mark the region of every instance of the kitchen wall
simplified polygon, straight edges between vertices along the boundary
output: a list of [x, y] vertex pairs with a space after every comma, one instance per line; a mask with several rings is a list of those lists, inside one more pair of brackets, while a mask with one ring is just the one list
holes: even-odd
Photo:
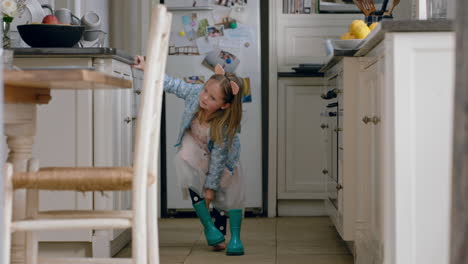
[[[412, 18], [413, 1], [407, 0], [402, 0], [395, 8], [393, 14], [394, 15], [394, 19], [403, 20], [408, 20]], [[393, 0], [390, 0], [388, 6], [389, 9]]]
[[109, 1], [110, 23], [111, 26], [109, 34], [110, 46], [126, 51], [132, 54], [143, 54], [146, 49], [147, 34], [149, 30], [149, 21], [151, 9], [151, 3], [155, 1], [147, 0], [132, 1], [124, 0], [114, 0]]

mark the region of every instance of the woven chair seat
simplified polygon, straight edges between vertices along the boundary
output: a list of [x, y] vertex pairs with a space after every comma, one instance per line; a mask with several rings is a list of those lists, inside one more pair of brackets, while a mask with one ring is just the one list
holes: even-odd
[[[13, 188], [18, 189], [58, 190], [91, 191], [107, 191], [128, 190], [132, 188], [132, 181], [134, 176], [133, 172], [133, 168], [127, 167], [50, 167], [48, 168], [42, 168], [36, 172], [21, 172], [13, 174]], [[154, 174], [148, 174], [148, 184], [153, 184], [155, 180]]]

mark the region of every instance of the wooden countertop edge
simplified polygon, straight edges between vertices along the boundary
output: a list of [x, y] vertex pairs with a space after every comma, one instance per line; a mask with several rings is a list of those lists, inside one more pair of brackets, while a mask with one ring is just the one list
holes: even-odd
[[67, 69], [61, 70], [59, 69], [55, 70], [26, 70], [22, 71], [8, 70], [4, 70], [4, 81], [5, 85], [18, 87], [19, 88], [42, 88], [65, 89], [105, 89], [128, 88], [132, 88], [132, 81], [95, 71], [82, 69]]

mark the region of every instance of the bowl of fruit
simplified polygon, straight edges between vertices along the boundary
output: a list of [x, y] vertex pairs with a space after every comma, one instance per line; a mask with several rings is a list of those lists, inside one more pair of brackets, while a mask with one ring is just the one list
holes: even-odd
[[43, 18], [42, 23], [26, 24], [17, 26], [19, 34], [26, 44], [32, 47], [72, 47], [80, 41], [84, 31], [84, 26], [78, 25], [60, 24], [54, 15], [48, 15]]
[[347, 32], [342, 35], [340, 40], [333, 40], [332, 42], [335, 49], [346, 50], [354, 50], [358, 49], [363, 44], [364, 40], [375, 28], [378, 24], [378, 22], [372, 24], [368, 26], [363, 20], [354, 20], [349, 27], [349, 32]]

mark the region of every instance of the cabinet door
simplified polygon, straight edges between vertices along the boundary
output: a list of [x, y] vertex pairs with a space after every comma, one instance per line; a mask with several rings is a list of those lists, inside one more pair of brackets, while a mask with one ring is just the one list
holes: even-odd
[[315, 78], [315, 86], [312, 79], [290, 79], [279, 81], [279, 100], [278, 104], [279, 114], [279, 141], [278, 188], [278, 199], [325, 199], [325, 180], [322, 172], [323, 168], [323, 158], [324, 152], [323, 148], [324, 134], [320, 126], [322, 122], [320, 114], [323, 111], [324, 105], [322, 98], [320, 97], [323, 86]]
[[325, 43], [326, 39], [339, 39], [342, 34], [348, 31], [348, 27], [351, 21], [362, 18], [358, 15], [354, 14], [321, 14], [301, 15], [279, 14], [277, 20], [277, 36], [278, 42], [277, 46], [278, 62], [278, 68], [279, 72], [292, 71], [291, 67], [296, 67], [300, 64], [313, 63], [324, 63], [328, 58]]
[[380, 145], [381, 129], [381, 91], [383, 75], [380, 68], [384, 62], [376, 59], [363, 67], [361, 74], [358, 100], [360, 121], [359, 119], [358, 156], [357, 212], [356, 227], [356, 250], [361, 253], [358, 257], [370, 258], [362, 263], [380, 263], [381, 239], [381, 207], [382, 199], [380, 162], [381, 143]]

